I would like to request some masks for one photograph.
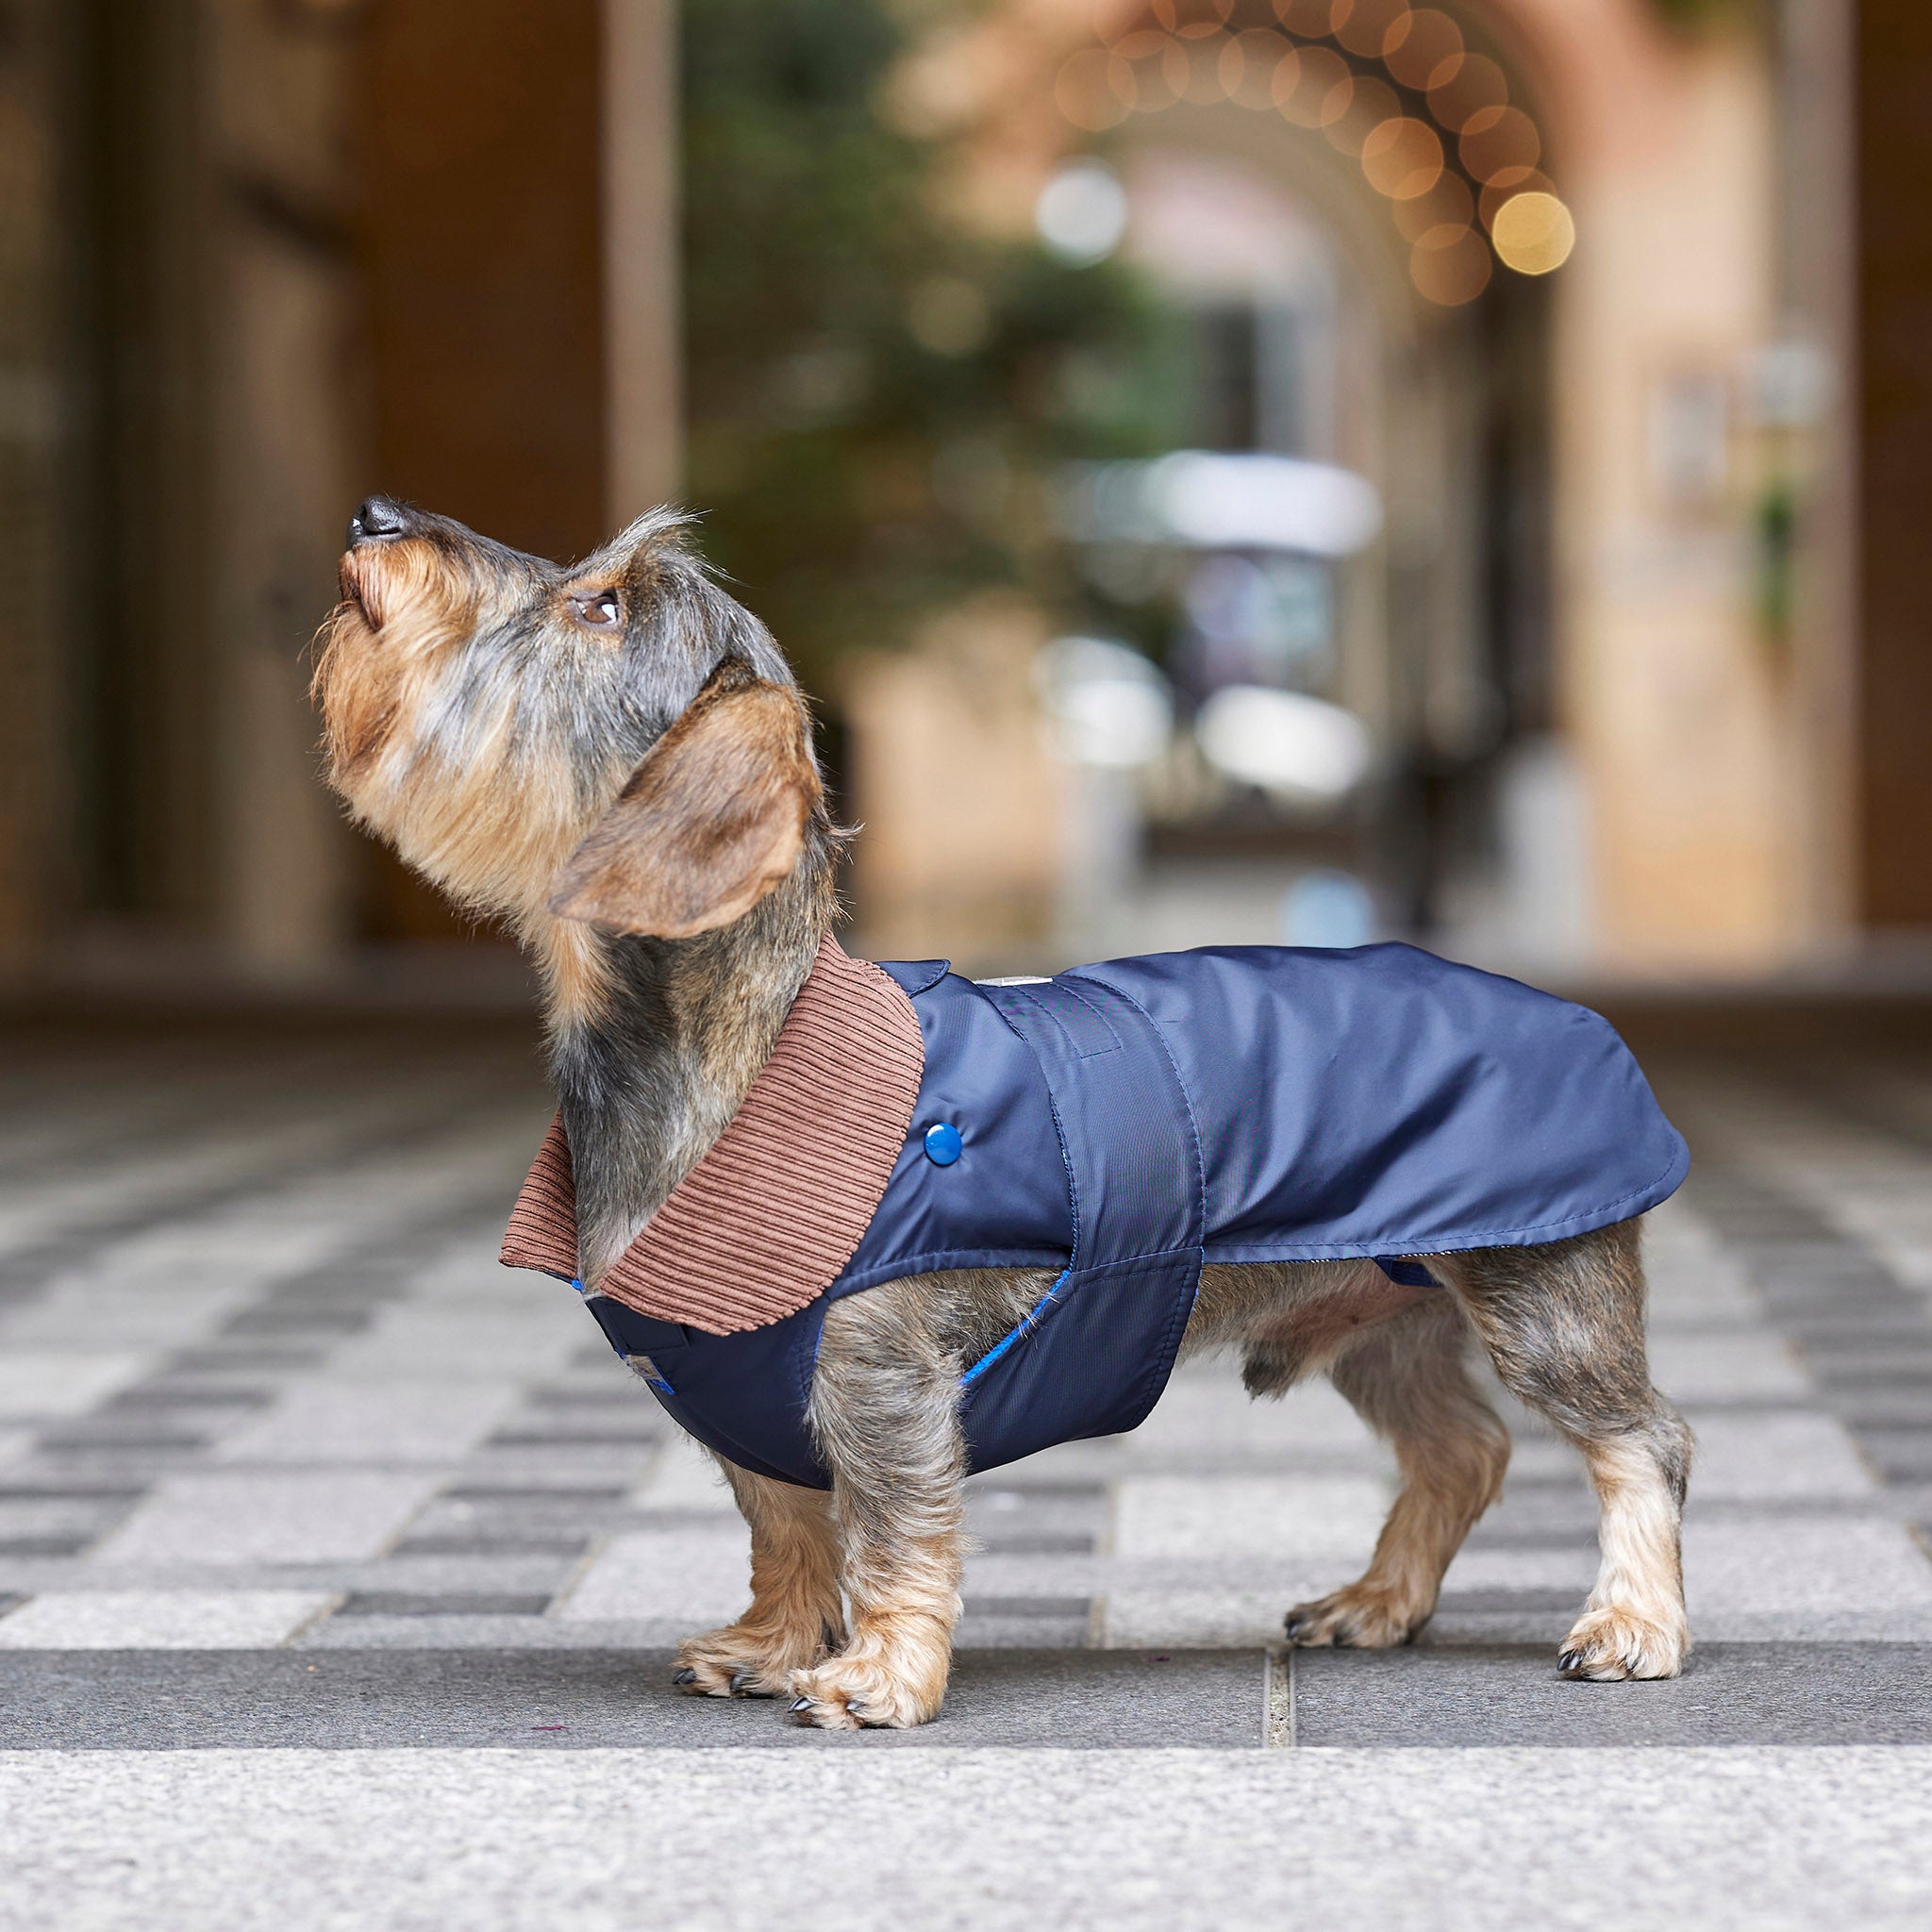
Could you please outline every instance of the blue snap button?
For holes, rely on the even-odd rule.
[[[962,1149],[962,1138],[957,1126],[949,1123],[941,1123],[928,1127],[924,1138],[924,1153],[933,1163],[942,1167],[951,1165],[959,1158]]]

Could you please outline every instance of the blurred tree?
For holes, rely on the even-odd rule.
[[[689,499],[704,515],[700,542],[821,691],[831,661],[847,647],[901,643],[922,614],[991,584],[1015,584],[1068,612],[1074,597],[1044,499],[1050,466],[1067,457],[1149,454],[1175,441],[1168,409],[1183,385],[1158,379],[1179,340],[1140,277],[1118,261],[1072,267],[1033,242],[995,241],[947,220],[933,191],[943,149],[891,126],[876,109],[883,84],[906,44],[905,8],[872,0],[687,0],[682,12]]]
[[[1669,27],[1687,34],[1700,32],[1724,23],[1743,21],[1752,25],[1761,25],[1769,10],[1761,0],[1651,0],[1653,8]]]

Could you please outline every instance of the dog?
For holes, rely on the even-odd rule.
[[[1291,1644],[1390,1647],[1414,1638],[1465,1535],[1501,1491],[1510,1441],[1467,1366],[1474,1336],[1507,1389],[1581,1451],[1600,1503],[1601,1574],[1557,1659],[1563,1675],[1598,1680],[1674,1676],[1689,1650],[1678,1544],[1691,1436],[1648,1377],[1640,1217],[1682,1178],[1682,1151],[1613,1034],[1581,1009],[1399,947],[1344,956],[1200,954],[977,987],[937,967],[875,969],[832,941],[841,832],[828,815],[807,704],[777,644],[691,554],[681,515],[655,511],[576,566],[557,566],[380,495],[357,510],[315,667],[329,777],[354,816],[464,908],[507,921],[538,967],[558,1115],[514,1217],[505,1258],[572,1278],[628,1362],[718,1457],[752,1535],[752,1604],[737,1623],[683,1643],[675,1678],[691,1694],[787,1698],[795,1722],[827,1729],[923,1724],[941,1709],[960,1600],[964,1475],[1046,1441],[1133,1425],[1178,1357],[1238,1349],[1250,1394],[1275,1396],[1323,1372],[1394,1451],[1402,1484],[1364,1575],[1285,1619]],[[1588,1213],[1513,1226],[1507,1240],[1437,1239],[1420,1208],[1386,1253],[1356,1211],[1392,1162],[1444,1157],[1375,1116],[1309,1239],[1240,1252],[1203,1230],[1274,1088],[1320,1054],[1267,1058],[1269,1027],[1313,1024],[1379,971],[1431,1014],[1436,1045],[1381,1042],[1366,1022],[1324,1058],[1391,1094],[1420,1078],[1418,1109],[1466,1108],[1496,1057],[1457,1045],[1457,1003],[1531,1041],[1528,1082],[1570,1083],[1531,1126],[1455,1155],[1463,1194],[1483,1192],[1483,1162],[1528,1158],[1506,1141],[1582,1143],[1557,1118],[1603,1104],[1605,1177]],[[1193,1011],[1210,979],[1274,1074],[1211,1044],[1184,1066],[1161,999]],[[894,1274],[928,1216],[977,1202],[1017,1231]],[[764,1375],[796,1413],[762,1446],[735,1386]],[[1199,1064],[1218,1056],[1250,1090],[1201,1115]],[[958,1076],[994,1100],[924,1124],[934,1085]],[[1644,1141],[1645,1185],[1622,1186],[1624,1129]],[[1107,1141],[1124,1115],[1146,1121],[1153,1150]],[[1356,1106],[1336,1080],[1303,1096],[1313,1109]],[[1081,1361],[1120,1354],[1097,1390]],[[808,1141],[803,1177],[776,1174]],[[1428,1087],[1430,1054],[1455,1069]],[[1159,1186],[1120,1178],[1141,1161]]]

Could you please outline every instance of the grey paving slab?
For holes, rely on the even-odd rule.
[[[372,1557],[395,1535],[434,1491],[436,1478],[420,1473],[291,1471],[188,1474],[167,1476],[98,1552],[103,1564],[297,1562]]]
[[[434,1592],[397,1591],[363,1591],[351,1593],[335,1613],[339,1618],[488,1616],[539,1617],[551,1601],[547,1592]]]
[[[1905,1525],[1846,1514],[1817,1519],[1778,1513],[1740,1521],[1714,1520],[1693,1512],[1687,1517],[1683,1540],[1687,1599],[1693,1628],[1708,1639],[1744,1639],[1803,1636],[1932,1641],[1932,1565]]]
[[[777,1701],[691,1699],[671,1687],[671,1653],[558,1650],[506,1652],[308,1649],[244,1652],[219,1650],[163,1658],[147,1652],[12,1652],[0,1660],[0,1750],[451,1746],[573,1749],[617,1745],[680,1749],[1031,1745],[1108,1750],[1149,1744],[1258,1749],[1262,1743],[1266,1658],[1258,1652],[1132,1654],[1003,1650],[961,1654],[941,1719],[918,1731],[824,1735],[799,1729]]]
[[[253,1649],[280,1642],[326,1612],[336,1599],[325,1591],[147,1589],[124,1591],[42,1591],[0,1621],[0,1651],[201,1651],[215,1647]]]
[[[1761,1331],[1720,1334],[1654,1333],[1649,1340],[1653,1380],[1679,1407],[1717,1401],[1805,1401],[1814,1393],[1794,1347],[1783,1338]]]
[[[1695,1651],[1683,1677],[1664,1682],[1597,1684],[1558,1679],[1549,1651],[1524,1647],[1420,1647],[1395,1652],[1298,1652],[1290,1654],[1295,1744],[1441,1748],[1500,1745],[1580,1749],[1635,1746],[1932,1744],[1932,1644],[1705,1643]]]
[[[1585,1932],[1798,1932],[1798,1928],[1921,1928],[1932,1915],[1932,1755],[1921,1751],[1249,1752],[874,1751],[815,1739],[805,1752],[504,1751],[114,1753],[0,1757],[0,1925],[208,1932],[633,1932],[641,1924],[686,1932],[991,1932],[1041,1924],[1090,1932],[1212,1932],[1344,1925],[1430,1932],[1554,1926]]]
[[[1873,1476],[1842,1425],[1827,1415],[1772,1411],[1701,1414],[1693,1408],[1689,1412],[1698,1436],[1694,1480],[1697,1497],[1750,1500],[1862,1497],[1874,1491]]]
[[[445,1465],[464,1455],[516,1406],[519,1391],[513,1382],[448,1376],[428,1380],[354,1380],[333,1376],[308,1379],[286,1391],[270,1410],[225,1436],[219,1459],[235,1462],[428,1463]]]
[[[1393,1491],[1388,1482],[1371,1475],[1296,1474],[1280,1474],[1133,1476],[1117,1486],[1115,1545],[1122,1555],[1156,1554],[1174,1557],[1250,1555],[1267,1558],[1289,1551],[1307,1560],[1329,1557],[1363,1564],[1372,1551]]]
[[[12,1346],[0,1351],[0,1419],[10,1423],[19,1418],[67,1417],[84,1412],[135,1381],[150,1365],[145,1352],[108,1347],[90,1349],[82,1345],[89,1338],[76,1333],[66,1349]]]
[[[661,1620],[697,1630],[730,1622],[749,1600],[749,1533],[737,1515],[639,1530],[613,1537],[587,1569],[558,1610],[565,1621]]]
[[[1923,1482],[1932,1478],[1932,1428],[1904,1428],[1885,1426],[1857,1426],[1855,1430],[1860,1446],[1885,1479],[1897,1482]]]

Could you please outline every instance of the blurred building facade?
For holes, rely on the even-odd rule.
[[[1920,212],[1932,161],[1932,16],[1904,0],[1003,0],[962,20],[926,8],[882,110],[949,146],[951,211],[995,233],[1032,233],[1068,164],[1092,154],[1125,191],[1124,248],[1187,314],[1197,351],[1199,446],[1336,466],[1373,484],[1382,513],[1374,540],[1327,564],[1265,570],[1283,664],[1310,608],[1330,661],[1280,671],[1283,689],[1342,707],[1372,734],[1387,808],[1374,827],[1313,824],[1295,851],[1379,868],[1391,925],[1505,960],[1644,974],[1751,974],[1857,956],[1875,935],[1932,933],[1932,658],[1915,568],[1932,508],[1932,232]],[[368,487],[413,495],[517,544],[569,555],[678,485],[677,224],[675,85],[672,0],[7,0],[0,7],[0,958],[11,976],[45,980],[123,958],[314,974],[366,943],[449,934],[429,896],[343,826],[316,781],[302,645],[328,603],[342,516]],[[1281,865],[1244,858],[1241,824],[1195,837],[1185,769],[1154,785],[1141,859],[1108,847],[1117,787],[1044,751],[1033,659],[1041,616],[994,598],[849,666],[841,683],[854,813],[869,824],[858,910],[879,950],[1046,958],[1070,875],[1093,881],[1073,927],[1146,943],[1273,936]],[[1188,649],[1212,657],[1219,607],[1258,582],[1225,570],[1200,589]],[[1247,877],[1274,879],[1255,923],[1213,924]],[[1496,230],[1513,200],[1541,227]]]
[[[6,718],[0,728],[0,950],[14,972],[128,971],[325,973],[360,941],[452,933],[433,897],[345,827],[318,780],[305,643],[329,605],[346,510],[378,483],[549,555],[587,550],[614,521],[675,492],[677,463],[670,8],[648,0],[597,1],[358,0],[11,0],[0,12],[0,248],[5,250],[4,491]]]
[[[961,195],[988,224],[1024,225],[1066,156],[1098,143],[1124,180],[1131,211],[1127,244],[1213,325],[1244,309],[1251,362],[1267,360],[1270,316],[1289,322],[1322,406],[1284,431],[1251,421],[1219,441],[1342,461],[1375,484],[1387,510],[1380,541],[1340,587],[1334,693],[1371,724],[1397,785],[1423,800],[1396,841],[1424,847],[1477,820],[1474,865],[1411,849],[1383,863],[1398,925],[1521,963],[1649,972],[1754,972],[1840,952],[1874,924],[1921,922],[1859,775],[1884,761],[1876,686],[1895,674],[1860,655],[1854,536],[1861,311],[1850,298],[1859,246],[1896,246],[1859,228],[1853,105],[1885,10],[1797,1],[1771,10],[1654,7],[1645,0],[1487,0],[1413,10],[1400,0],[1247,6],[1216,0],[1018,1],[929,46],[908,80],[914,111],[962,142]],[[1514,196],[1548,206],[1565,232],[1555,253],[1496,225]]]

